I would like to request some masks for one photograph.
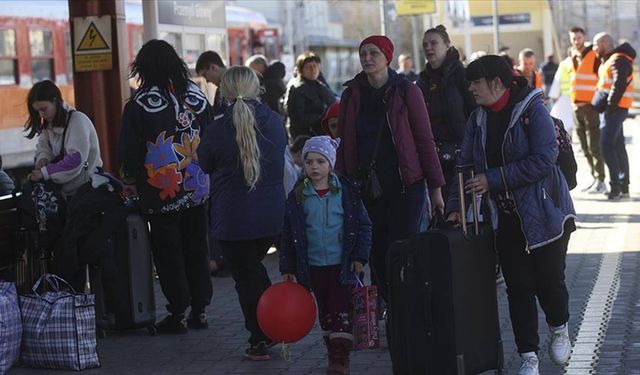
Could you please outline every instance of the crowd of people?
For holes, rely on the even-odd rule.
[[[536,300],[540,303],[552,335],[549,347],[551,361],[564,365],[570,355],[568,294],[564,279],[566,251],[576,216],[567,183],[556,161],[558,150],[554,122],[548,111],[555,97],[550,92],[554,80],[562,79],[560,93],[570,97],[579,141],[595,180],[584,191],[607,194],[609,201],[629,195],[629,162],[625,148],[622,124],[631,106],[633,48],[627,43],[616,46],[610,34],[598,33],[589,45],[583,28],[575,27],[568,32],[572,45],[569,55],[558,65],[551,56],[539,70],[532,49],[521,50],[516,65],[507,54],[493,55],[477,51],[466,66],[442,24],[425,31],[422,44],[426,61],[421,73],[414,73],[412,56],[400,54],[398,72],[390,68],[395,53],[393,41],[379,34],[363,39],[358,49],[362,71],[346,82],[339,98],[323,79],[321,57],[309,50],[296,58],[294,79],[285,84],[285,66],[258,55],[247,60],[245,66],[227,67],[218,52],[205,51],[196,62],[196,74],[218,87],[212,104],[192,80],[186,65],[169,43],[155,39],[144,44],[131,66],[131,74],[140,86],[124,107],[118,145],[119,172],[125,194],[139,197],[140,208],[150,225],[153,258],[169,315],[156,325],[159,333],[184,334],[190,329],[208,329],[206,310],[212,299],[211,272],[226,268],[233,278],[249,336],[246,356],[253,360],[267,360],[273,342],[261,329],[255,316],[259,298],[272,282],[262,262],[272,244],[278,248],[282,278],[300,283],[315,294],[331,374],[348,374],[353,335],[349,307],[350,291],[369,263],[372,282],[378,286],[383,302],[388,300],[386,254],[392,242],[417,234],[435,214],[459,223],[461,214],[455,165],[472,164],[476,175],[463,185],[466,193],[483,196],[483,208],[496,233],[496,248],[507,288],[510,315],[517,348],[523,359],[520,375],[538,374],[538,324]],[[97,134],[88,117],[68,105],[53,82],[35,83],[28,96],[27,138],[38,137],[35,165],[30,180],[57,182],[69,198],[84,184],[100,185],[102,168]],[[608,169],[609,188],[605,185],[605,163]]]

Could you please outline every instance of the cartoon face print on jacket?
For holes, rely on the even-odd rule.
[[[209,190],[209,177],[200,169],[196,150],[200,142],[200,125],[197,117],[206,110],[207,99],[194,84],[190,84],[187,92],[179,101],[173,92],[163,93],[155,87],[139,93],[134,99],[146,112],[166,115],[162,118],[174,124],[158,134],[156,140],[147,142],[145,161],[145,166],[148,184],[159,190],[158,195],[167,204],[160,210],[165,212],[172,211],[182,206],[189,207],[202,203],[207,199]]]

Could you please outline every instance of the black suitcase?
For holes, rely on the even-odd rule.
[[[474,223],[467,233],[467,224],[463,229],[456,227],[443,227],[429,230],[392,244],[387,255],[387,266],[389,277],[389,300],[387,320],[387,337],[395,375],[456,374],[476,374],[489,370],[501,371],[503,363],[503,351],[499,325],[495,276],[496,257],[494,247],[494,233],[488,224],[479,224],[474,214]],[[460,207],[465,207],[463,193]],[[464,214],[462,222],[467,223]],[[474,213],[478,209],[474,203]]]
[[[147,222],[140,214],[131,210],[126,217],[125,222],[108,241],[107,247],[113,256],[113,262],[89,267],[90,290],[96,295],[96,320],[100,336],[104,336],[104,330],[118,330],[142,328],[147,328],[150,334],[155,334],[155,318],[156,314],[154,290],[154,283],[150,242]]]

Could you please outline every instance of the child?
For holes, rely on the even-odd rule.
[[[358,194],[359,189],[347,179],[333,173],[339,141],[328,136],[316,136],[307,141],[302,150],[305,178],[299,180],[287,200],[280,258],[280,270],[285,280],[294,280],[294,275],[298,282],[314,292],[319,310],[319,320],[329,359],[328,374],[348,374],[350,352],[353,344],[352,323],[349,310],[352,288],[356,281],[356,275],[360,275],[369,256],[371,241],[371,224],[364,206]]]

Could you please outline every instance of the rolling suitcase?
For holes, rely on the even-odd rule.
[[[133,209],[129,209],[125,222],[108,241],[107,247],[113,256],[113,263],[96,266],[89,266],[89,287],[96,296],[96,320],[98,328],[102,330],[98,336],[104,336],[104,330],[118,330],[142,328],[147,328],[150,334],[155,334],[155,316],[156,316],[151,248],[147,223],[143,217]]]
[[[393,243],[387,255],[387,266],[389,277],[389,300],[387,320],[387,337],[395,375],[456,374],[476,374],[489,370],[501,371],[503,360],[503,352],[499,326],[495,277],[495,264],[494,235],[490,225],[477,223],[477,202],[473,201],[474,220],[472,227],[468,228],[463,210],[462,220],[463,228],[442,226]],[[459,171],[461,206],[465,208],[462,171]]]

